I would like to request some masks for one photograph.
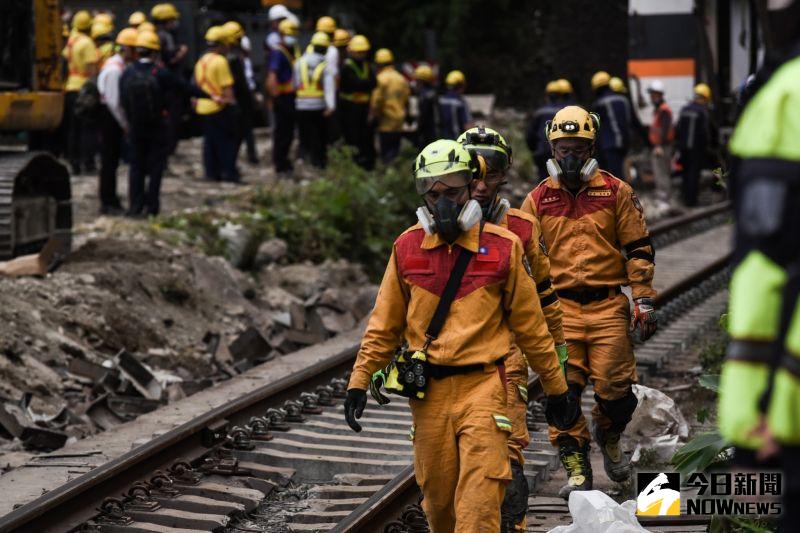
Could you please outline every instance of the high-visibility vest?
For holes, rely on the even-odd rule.
[[[327,65],[326,61],[321,61],[314,69],[309,79],[309,72],[308,61],[304,56],[299,59],[300,65],[300,83],[297,92],[297,98],[324,98],[324,91],[322,85],[322,75]]]
[[[279,95],[286,94],[291,94],[295,92],[295,90],[291,76],[287,81],[283,82],[279,82],[277,85],[277,92]],[[295,47],[295,56],[294,58],[285,47],[281,45],[277,47],[277,50],[281,52],[285,56],[288,61],[290,66],[293,67],[294,62],[296,58],[297,49]]]
[[[370,99],[370,92],[352,92],[348,93],[340,92],[339,96],[344,100],[349,101],[354,103],[365,104],[369,103]],[[350,67],[359,79],[366,80],[369,74],[369,67],[365,61],[361,67],[351,58],[347,58],[344,63],[346,67]]]
[[[659,119],[663,111],[667,111],[671,114],[671,110],[666,102],[662,102],[654,112],[653,119],[650,126],[648,135],[650,143],[655,146],[661,145],[662,143],[661,135],[663,128],[659,121]],[[667,132],[667,137],[666,142],[673,142],[675,135],[674,125],[670,123]]]

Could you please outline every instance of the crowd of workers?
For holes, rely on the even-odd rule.
[[[237,160],[241,145],[246,144],[248,161],[259,163],[253,132],[257,85],[250,56],[251,44],[242,26],[236,20],[209,27],[204,36],[206,50],[194,66],[193,76],[188,80],[183,74],[188,48],[176,39],[180,13],[171,3],[154,5],[148,17],[141,11],[129,15],[128,26],[117,32],[111,14],[80,11],[72,16],[63,55],[68,74],[62,135],[64,151],[75,174],[95,172],[95,152],[101,153],[100,184],[101,213],[118,214],[124,212],[116,191],[116,172],[123,154],[130,160],[128,216],[157,215],[161,180],[168,159],[178,144],[180,125],[189,103],[203,125],[203,167],[206,180],[240,182]],[[269,8],[270,31],[265,40],[266,68],[264,87],[272,130],[272,160],[278,176],[288,176],[294,168],[290,154],[297,132],[299,157],[318,168],[325,168],[327,147],[338,141],[353,148],[355,160],[366,169],[374,168],[376,157],[376,136],[381,160],[388,163],[396,157],[408,120],[408,107],[412,84],[395,68],[393,52],[383,47],[372,54],[369,38],[338,28],[332,16],[319,17],[307,47],[301,51],[298,41],[300,31],[298,19],[280,3]],[[418,97],[419,116],[416,142],[420,147],[439,137],[454,138],[472,122],[463,94],[467,80],[461,71],[451,71],[445,78],[445,91],[439,95],[434,84],[434,70],[422,63],[414,70],[413,84]]]
[[[686,207],[697,206],[701,173],[703,169],[713,168],[719,164],[717,128],[710,111],[712,101],[711,88],[705,83],[699,83],[694,87],[692,100],[680,110],[676,121],[665,99],[665,86],[660,80],[653,80],[647,88],[653,110],[652,122],[647,128],[642,125],[624,82],[620,77],[612,77],[607,71],[598,71],[591,77],[591,88],[595,98],[590,109],[597,114],[602,125],[597,142],[597,159],[601,166],[615,176],[631,182],[628,158],[634,140],[638,137],[642,145],[650,147],[650,160],[656,193],[656,201],[665,204],[672,204],[671,178],[674,173],[680,175],[682,184],[680,198]],[[545,88],[546,102],[533,113],[526,132],[526,140],[542,179],[549,175],[545,164],[551,151],[544,132],[544,125],[560,107],[575,102],[571,83],[565,79],[550,81]]]

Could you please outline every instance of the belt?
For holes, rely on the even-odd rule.
[[[455,366],[428,364],[430,377],[434,379],[441,379],[457,375],[471,373],[477,371],[483,371],[486,365],[484,364],[478,364]],[[504,357],[496,360],[493,364],[497,366],[504,365]]]
[[[572,290],[568,289],[558,290],[556,292],[559,298],[565,298],[579,303],[582,305],[614,297],[622,292],[620,286],[614,287],[605,287],[593,289],[589,288],[581,290]]]

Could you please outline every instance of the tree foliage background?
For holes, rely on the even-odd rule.
[[[502,105],[533,106],[541,100],[544,84],[553,78],[564,77],[572,82],[581,101],[590,100],[589,79],[595,70],[604,69],[615,74],[625,74],[627,55],[627,0],[588,1],[584,0],[482,0],[391,0],[375,1],[353,0],[311,0],[304,2],[303,14],[311,20],[323,14],[331,14],[345,25],[367,35],[375,48],[390,47],[399,60],[437,60],[443,73],[456,68],[463,70],[468,78],[469,92],[494,92]]]

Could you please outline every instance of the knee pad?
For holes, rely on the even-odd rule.
[[[584,388],[584,386],[574,383],[568,383],[568,388],[567,393],[569,397],[580,401]]]
[[[524,474],[524,470],[521,464],[513,460],[511,462],[512,479],[506,487],[505,495],[501,510],[501,514],[504,518],[508,518],[515,524],[520,522],[525,517],[528,507],[529,487]]]
[[[602,413],[610,419],[612,424],[609,430],[615,433],[621,433],[630,421],[635,410],[638,404],[638,400],[630,387],[625,395],[620,398],[613,400],[607,400],[602,398],[595,394],[595,399],[599,406]]]

